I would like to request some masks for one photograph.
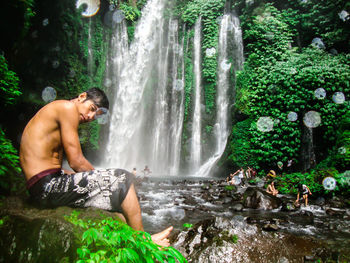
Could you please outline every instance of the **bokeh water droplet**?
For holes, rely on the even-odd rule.
[[[220,64],[221,69],[225,71],[229,70],[231,67],[231,62],[230,64],[228,60],[223,60]]]
[[[99,11],[100,7],[100,0],[77,0],[76,3],[76,8],[80,8],[82,5],[86,5],[86,7],[84,11],[82,12],[82,16],[86,17],[90,17],[93,16]]]
[[[47,26],[49,24],[49,20],[50,19],[46,18],[42,21],[42,25],[45,26]]]
[[[317,99],[324,99],[326,97],[326,93],[325,89],[321,88],[319,88],[315,90],[314,94]]]
[[[332,48],[332,50],[331,48],[329,52],[331,53],[331,54],[336,56],[337,54],[338,56],[338,51],[336,49]]]
[[[46,102],[50,102],[55,100],[57,95],[57,94],[56,90],[52,87],[48,86],[49,87],[45,87],[42,92],[42,99]]]
[[[177,79],[175,82],[175,87],[174,87],[176,91],[180,91],[183,90],[184,84],[182,79]]]
[[[274,38],[274,34],[271,32],[266,32],[265,37],[265,38],[269,40],[273,40]]]
[[[58,60],[56,60],[52,62],[52,66],[55,70],[56,69],[58,68],[60,64]]]
[[[345,101],[345,95],[341,92],[335,92],[332,98],[335,103],[338,104],[343,104]]]
[[[325,49],[325,46],[323,42],[320,38],[317,37],[313,39],[311,45],[317,48],[321,49]]]
[[[104,85],[109,88],[109,86],[110,88],[112,84],[112,80],[108,78],[106,78],[104,82]]]
[[[287,116],[288,120],[293,122],[297,120],[298,118],[298,114],[295,112],[291,111]]]
[[[107,123],[109,119],[109,110],[103,107],[101,107],[101,109],[100,107],[96,113],[95,118],[97,120],[98,124],[99,124],[103,125]]]
[[[36,31],[33,31],[31,35],[33,39],[34,38],[37,38],[38,36],[38,31],[34,30]]]
[[[280,122],[280,120],[278,119],[274,119],[274,125],[278,125]]]
[[[257,129],[262,132],[268,132],[272,130],[273,130],[273,126],[274,124],[273,120],[269,117],[260,117],[257,122]]]
[[[336,180],[332,177],[327,177],[323,179],[322,184],[325,190],[334,190],[336,187]]]
[[[74,69],[70,69],[68,76],[71,78],[73,78],[75,75],[75,70]]]
[[[207,48],[206,51],[206,56],[209,57],[213,57],[216,53],[216,49],[213,47],[211,48]]]
[[[125,15],[124,15],[123,11],[119,10],[117,10],[113,12],[112,18],[113,22],[118,24],[120,23],[125,19]]]
[[[321,123],[321,118],[320,113],[319,113],[315,111],[308,111],[304,116],[303,121],[306,126],[310,128],[314,128],[318,127]]]
[[[346,21],[350,19],[349,13],[347,11],[343,10],[342,11],[338,13],[340,19],[344,21]]]
[[[115,5],[111,4],[110,3],[109,8],[110,11],[114,11],[115,9]]]
[[[343,154],[347,153],[346,152],[346,148],[342,146],[343,147],[339,147],[338,149],[338,153]]]

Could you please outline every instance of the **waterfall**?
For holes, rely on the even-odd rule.
[[[199,168],[201,160],[201,88],[202,90],[201,83],[201,17],[196,22],[194,32],[195,30],[194,37],[194,70],[195,82],[194,107],[192,125],[192,136],[190,152],[191,164],[191,170],[195,171]]]
[[[110,45],[111,52],[107,64],[105,85],[110,83],[113,102],[109,126],[107,146],[105,151],[102,165],[130,169],[136,167],[140,170],[147,164],[154,174],[177,174],[179,169],[181,146],[182,127],[184,112],[184,92],[180,82],[184,83],[183,40],[180,44],[178,34],[179,29],[178,22],[172,19],[164,19],[163,14],[166,0],[150,0],[142,11],[142,16],[135,30],[134,38],[129,48],[125,23],[118,25],[115,32]]]
[[[208,176],[224,152],[226,147],[227,141],[230,131],[230,127],[229,122],[231,97],[234,97],[235,90],[234,89],[234,84],[230,83],[230,79],[229,74],[232,67],[234,73],[242,67],[243,63],[243,52],[242,33],[241,31],[238,17],[232,14],[225,14],[221,20],[219,36],[218,53],[218,68],[217,73],[218,79],[217,83],[216,106],[216,122],[214,126],[215,146],[214,154],[204,163],[196,173],[195,176]],[[231,58],[233,62],[229,62]]]
[[[92,45],[92,41],[91,30],[92,32],[91,26],[92,28],[91,18],[89,18],[88,38],[88,54],[87,63],[88,75],[91,76],[92,76],[93,72],[93,54]]]
[[[171,72],[173,83],[172,82],[171,102],[172,100],[170,116],[171,117],[170,122],[171,126],[170,127],[168,142],[170,142],[169,158],[170,172],[171,175],[177,175],[179,172],[180,161],[181,147],[181,143],[183,127],[184,113],[184,91],[185,75],[184,52],[184,48],[185,30],[183,31],[183,35],[181,45],[177,44],[178,40],[178,30],[174,30],[173,43],[173,54],[172,59],[173,63],[172,68],[172,74]],[[174,22],[174,27],[178,28],[177,22]]]

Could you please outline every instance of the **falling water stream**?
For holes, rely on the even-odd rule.
[[[195,89],[195,93],[193,117],[192,126],[192,136],[190,152],[191,153],[190,157],[191,163],[191,171],[194,172],[200,167],[201,157],[201,88],[202,90],[201,83],[201,23],[201,18],[199,18],[195,24],[194,35],[194,63]]]
[[[113,102],[111,109],[107,143],[105,150],[102,166],[125,168],[131,170],[134,166],[140,171],[145,165],[149,166],[155,175],[178,175],[185,170],[181,167],[182,153],[183,129],[185,110],[185,71],[184,58],[188,48],[184,47],[186,32],[185,28],[180,28],[177,20],[163,16],[167,1],[163,0],[150,0],[143,9],[141,19],[136,27],[133,41],[129,45],[125,21],[117,24],[110,45],[110,52],[107,62],[105,85],[109,88]],[[192,109],[190,138],[188,157],[189,162],[187,171],[192,175],[208,176],[224,152],[229,134],[229,122],[230,108],[235,83],[231,83],[229,74],[239,68],[243,61],[243,51],[241,34],[238,18],[231,14],[225,14],[221,20],[218,53],[218,76],[216,106],[216,118],[214,127],[215,145],[213,149],[205,149],[202,142],[203,132],[202,116],[201,112],[203,96],[201,78],[201,19],[199,18],[194,26],[194,37],[185,42],[193,41],[193,72],[194,76]],[[203,160],[203,152],[211,153],[211,157],[207,161]]]
[[[229,77],[230,69],[233,68],[234,72],[240,69],[243,63],[243,52],[242,33],[239,24],[239,19],[232,14],[225,14],[222,19],[220,27],[218,50],[219,55],[218,58],[218,70],[217,74],[218,78],[216,104],[216,122],[214,126],[215,146],[215,150],[211,157],[202,165],[196,173],[195,176],[201,176],[205,177],[209,175],[212,169],[219,160],[225,150],[230,129],[229,126],[229,114],[230,116],[229,106],[231,102],[230,90],[234,92],[234,83],[230,83]],[[234,50],[234,61],[230,62],[230,58],[228,51],[229,46]],[[233,48],[229,45],[231,39]]]

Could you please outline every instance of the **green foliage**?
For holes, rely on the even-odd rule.
[[[108,217],[101,220],[84,220],[78,218],[79,212],[74,212],[70,216],[66,216],[67,220],[77,226],[82,227],[85,231],[80,239],[82,246],[77,249],[78,258],[77,263],[90,262],[144,262],[148,263],[157,261],[158,262],[178,262],[182,263],[188,261],[177,250],[171,247],[165,248],[154,243],[148,233],[134,230],[126,224]]]
[[[121,3],[119,7],[123,12],[126,20],[131,21],[136,21],[141,15],[141,14],[140,10],[136,7],[133,6],[126,3]]]
[[[12,105],[16,102],[17,98],[22,94],[19,88],[19,79],[16,74],[16,73],[10,70],[9,71],[8,65],[4,56],[0,55],[0,101],[1,105],[6,105],[4,106]]]
[[[193,226],[193,224],[188,223],[184,223],[183,226],[185,228],[192,228]]]
[[[316,168],[306,173],[302,173],[282,174],[284,175],[276,178],[276,186],[279,191],[283,194],[289,194],[287,193],[297,194],[298,190],[298,184],[303,184],[307,185],[312,193],[318,195],[338,194],[349,195],[350,193],[349,185],[350,181],[350,177],[349,173],[344,173],[340,174],[336,169],[332,168],[322,168],[316,167]],[[327,177],[333,177],[337,182],[337,187],[333,190],[325,190],[321,182]]]
[[[232,234],[232,242],[236,244],[238,241],[238,235],[234,234],[233,236]]]
[[[12,192],[16,192],[21,188],[23,188],[24,179],[18,175],[21,173],[21,169],[19,167],[19,158],[16,150],[13,146],[10,140],[7,139],[3,130],[0,127],[0,185],[1,193],[3,194],[7,193],[8,194]]]
[[[231,153],[228,158],[233,166],[242,167],[246,167],[250,166],[256,168],[257,163],[254,160],[251,146],[250,137],[252,123],[252,119],[248,119],[243,121],[236,123],[233,127],[230,144]]]
[[[231,191],[236,189],[236,187],[232,185],[226,185],[225,188],[226,191]]]
[[[217,19],[222,15],[225,1],[221,0],[210,0],[206,1],[197,0],[186,3],[188,4],[182,8],[182,20],[191,27],[197,20],[201,16],[203,37],[202,42],[202,54],[205,54],[205,50],[208,48],[213,48],[217,49],[217,44],[219,31],[218,30],[219,26]],[[203,56],[202,63],[202,70],[204,82],[204,92],[206,111],[210,114],[215,108],[215,102],[217,74],[217,59],[216,54],[211,57]]]
[[[335,143],[335,134],[342,116],[349,110],[349,103],[337,104],[332,101],[332,94],[337,91],[348,94],[350,90],[350,68],[348,63],[349,57],[343,55],[333,56],[321,50],[314,48],[307,48],[299,52],[289,47],[292,40],[293,32],[279,11],[268,3],[261,15],[246,19],[242,25],[245,29],[244,38],[247,42],[247,48],[249,55],[243,71],[238,74],[237,85],[239,89],[237,105],[240,110],[255,120],[245,136],[250,139],[250,145],[237,152],[233,149],[234,154],[230,156],[232,160],[249,149],[252,156],[250,162],[257,163],[256,168],[263,168],[268,169],[275,166],[278,161],[285,163],[292,158],[298,161],[302,143],[302,136],[304,128],[303,119],[304,114],[311,110],[319,112],[323,121],[318,129],[323,143],[330,145]],[[263,132],[257,129],[256,122],[260,117],[270,117],[274,122],[273,130],[269,132]],[[314,91],[318,88],[324,88],[327,94],[326,98],[322,100],[315,98]],[[298,120],[294,122],[288,120],[287,116],[290,111],[298,113]]]

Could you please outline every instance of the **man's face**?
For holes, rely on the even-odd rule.
[[[95,115],[98,113],[99,109],[94,103],[92,100],[86,100],[82,102],[81,102],[78,107],[80,116],[79,115],[80,121],[80,123],[84,123],[93,121],[95,119]]]

